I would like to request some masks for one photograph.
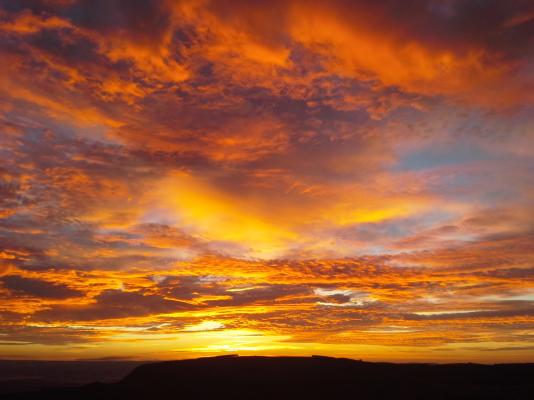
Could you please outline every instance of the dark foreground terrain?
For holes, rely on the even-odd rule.
[[[147,362],[118,360],[113,361],[107,360],[83,361],[47,361],[25,360],[0,360],[0,398],[7,393],[37,390],[44,387],[76,387],[93,382],[117,382],[128,374],[136,367]]]
[[[95,383],[73,388],[43,389],[31,392],[7,395],[2,398],[25,399],[235,399],[444,399],[534,399],[534,364],[502,364],[498,365],[454,364],[447,365],[371,363],[353,360],[322,357],[248,357],[227,356],[145,364],[136,367],[121,380],[115,383]]]

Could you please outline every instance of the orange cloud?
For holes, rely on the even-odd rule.
[[[531,6],[525,2],[490,4],[419,1],[406,8],[397,2],[229,1],[116,2],[83,0],[9,5],[0,12],[0,178],[0,352],[7,357],[78,358],[111,355],[136,356],[141,343],[146,357],[165,358],[236,351],[257,354],[324,354],[404,360],[526,360],[518,349],[531,339],[533,316],[532,226],[532,97]]]

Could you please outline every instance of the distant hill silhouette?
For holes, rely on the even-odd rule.
[[[117,382],[130,372],[137,366],[147,362],[124,360],[113,360],[100,359],[96,360],[60,361],[26,360],[0,360],[0,396],[6,393],[28,391],[49,387],[77,387],[92,382]]]
[[[409,364],[371,363],[347,359],[323,357],[250,357],[225,356],[145,364],[135,368],[131,373],[117,383],[96,383],[76,388],[48,389],[5,398],[32,399],[146,399],[150,400],[173,399],[373,399],[534,399],[534,364],[506,364],[490,365],[468,364]]]

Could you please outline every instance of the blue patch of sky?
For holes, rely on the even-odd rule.
[[[472,163],[472,162],[493,160],[497,158],[496,155],[484,151],[472,143],[460,143],[453,144],[439,143],[430,144],[422,148],[400,155],[399,159],[397,164],[393,166],[393,170],[398,171],[416,171],[445,166]]]

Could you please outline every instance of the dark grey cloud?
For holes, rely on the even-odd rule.
[[[230,297],[229,299],[211,300],[206,302],[206,306],[239,306],[251,304],[264,304],[283,301],[284,298],[295,295],[310,295],[312,292],[312,287],[305,285],[275,284],[265,284],[249,287],[231,287],[221,281],[206,279],[206,277],[192,276],[182,276],[174,277],[152,277],[152,279],[160,279],[158,286],[159,290],[164,294],[178,299],[189,300],[203,296],[213,295]]]
[[[505,305],[509,306],[505,309],[482,311],[462,312],[440,313],[426,315],[410,314],[405,315],[404,318],[410,320],[463,320],[470,320],[474,318],[504,318],[524,316],[525,317],[530,317],[534,316],[534,307],[532,306],[532,302],[501,302],[501,306]]]
[[[86,321],[119,318],[176,312],[186,310],[193,310],[195,307],[187,303],[168,299],[158,295],[148,294],[144,294],[140,292],[126,292],[118,290],[106,290],[95,297],[95,303],[81,306],[58,305],[46,310],[40,311],[34,314],[33,318],[37,320],[54,321],[64,321],[73,320]]]
[[[276,285],[267,285],[240,291],[226,292],[226,294],[231,296],[231,299],[225,300],[217,300],[206,302],[211,306],[242,306],[252,304],[272,304],[280,301],[289,296],[302,295],[307,295],[311,293],[311,290],[309,286],[301,285],[278,284]]]
[[[3,284],[12,294],[50,299],[63,299],[82,296],[83,292],[68,287],[68,286],[56,283],[53,283],[37,279],[29,278],[13,275],[0,277],[0,280]]]

